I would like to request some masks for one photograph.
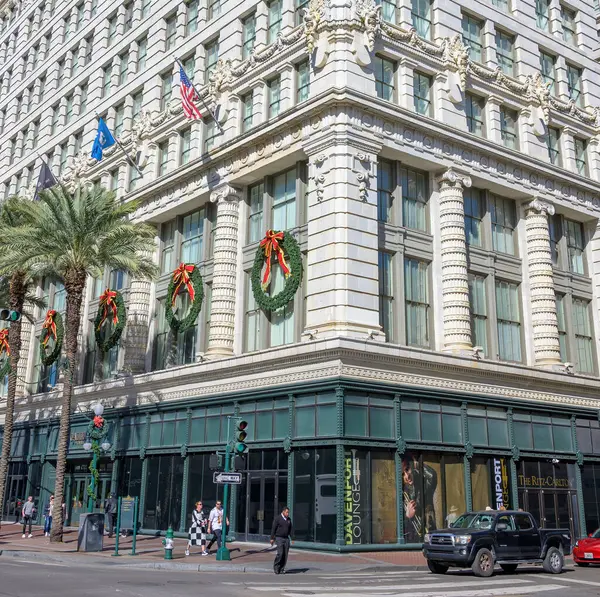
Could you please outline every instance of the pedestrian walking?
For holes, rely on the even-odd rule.
[[[32,496],[29,496],[22,509],[23,525],[23,533],[22,538],[26,538],[26,527],[29,526],[29,532],[28,537],[31,538],[33,537],[32,532],[32,524],[34,515],[36,511],[35,505]]]
[[[54,497],[55,496],[51,495],[49,501],[46,505],[44,509],[44,536],[49,537],[52,524],[52,510],[54,503]]]
[[[222,540],[223,518],[223,513],[222,502],[219,500],[211,511],[209,515],[208,532],[213,534],[213,536],[207,547],[207,552],[209,552],[213,544],[217,541],[217,547],[221,549]],[[230,525],[228,518],[226,521],[226,526]]]
[[[272,546],[275,542],[277,547],[276,556],[274,562],[274,570],[275,574],[285,574],[292,532],[292,522],[289,515],[289,509],[286,505],[279,515],[274,519],[271,531],[271,537],[270,542]]]
[[[192,523],[189,529],[188,538],[188,545],[185,552],[186,557],[190,555],[190,546],[200,544],[202,549],[201,554],[203,556],[210,555],[206,549],[206,537],[208,522],[208,520],[203,510],[203,504],[201,500],[195,503],[195,508],[192,512]]]
[[[116,495],[113,491],[110,495],[105,501],[104,506],[105,515],[106,514],[108,530],[108,537],[112,538],[113,534],[114,524],[114,517],[116,513],[118,508]]]

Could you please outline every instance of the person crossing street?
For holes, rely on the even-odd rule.
[[[289,515],[289,509],[286,505],[282,510],[280,515],[275,518],[272,526],[270,544],[276,543],[277,547],[276,556],[274,562],[274,570],[275,574],[285,574],[292,531],[292,522]]]

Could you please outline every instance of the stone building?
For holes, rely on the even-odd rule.
[[[136,217],[157,225],[156,260],[162,274],[151,284],[113,271],[89,282],[81,331],[81,357],[69,456],[68,517],[75,525],[84,506],[89,456],[82,449],[91,404],[101,400],[112,427],[110,451],[101,459],[100,491],[139,496],[142,530],[186,529],[194,500],[210,504],[221,493],[213,484],[208,458],[231,437],[231,416],[248,420],[250,438],[243,485],[233,489],[231,531],[238,539],[264,538],[279,506],[290,503],[298,545],[313,543],[349,551],[361,545],[395,548],[420,542],[425,531],[444,526],[465,509],[504,505],[529,509],[544,526],[570,526],[575,536],[600,527],[600,435],[598,338],[600,286],[600,150],[600,85],[595,7],[581,0],[379,0],[226,0],[0,1],[0,197],[32,194],[43,156],[65,184],[100,184],[141,205]],[[40,366],[38,342],[45,313],[36,311],[34,326],[25,322],[18,413],[4,516],[12,516],[15,500],[33,492],[42,502],[53,488],[61,381],[59,368]],[[256,252],[267,230],[288,231],[300,245],[304,278],[292,300],[277,312],[264,311],[256,302],[249,279]],[[170,334],[164,312],[171,273],[181,262],[195,264],[203,277],[204,301],[195,326],[183,334]],[[128,307],[127,326],[120,344],[104,356],[96,348],[93,325],[101,292],[108,286],[123,293]],[[179,96],[178,57],[200,90],[203,121],[185,120]],[[98,163],[89,157],[99,114],[104,118],[130,157],[139,159],[140,176],[117,145]],[[64,310],[65,292],[60,280],[42,280],[39,290],[53,309]],[[287,281],[275,263],[271,292],[282,291]]]

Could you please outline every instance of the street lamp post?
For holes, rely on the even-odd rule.
[[[94,415],[89,424],[86,439],[83,445],[84,451],[93,453],[89,469],[91,474],[91,481],[87,489],[88,497],[88,513],[93,512],[95,502],[97,497],[98,481],[98,461],[101,455],[101,451],[107,452],[111,449],[111,444],[108,440],[109,427],[103,417],[104,408],[101,403],[97,403],[92,408]]]

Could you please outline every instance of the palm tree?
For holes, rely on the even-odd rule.
[[[4,504],[4,497],[12,440],[14,420],[14,408],[16,392],[18,365],[20,357],[21,343],[21,320],[11,323],[9,329],[10,363],[11,367],[8,377],[8,386],[2,446],[0,454],[0,522]],[[21,263],[14,263],[15,267],[3,270],[3,276],[0,280],[0,305],[22,313],[29,318],[28,314],[23,313],[24,305],[44,307],[44,303],[29,292],[34,284],[34,280],[27,268]],[[19,225],[19,204],[25,200],[14,197],[4,202],[0,208],[0,226],[13,228]],[[0,251],[2,246],[2,242],[0,238]]]
[[[88,277],[97,277],[107,268],[118,270],[137,276],[152,278],[156,275],[156,267],[148,256],[154,252],[155,228],[149,225],[133,222],[131,218],[138,207],[136,202],[120,203],[114,193],[100,188],[77,187],[72,196],[59,185],[40,193],[40,201],[24,203],[20,208],[24,223],[20,228],[3,228],[0,224],[0,236],[3,240],[4,254],[0,255],[0,273],[5,265],[21,263],[37,276],[50,275],[62,281],[66,291],[66,318],[64,342],[64,353],[66,360],[64,386],[62,398],[55,483],[53,519],[50,541],[62,542],[63,524],[64,483],[72,404],[73,389],[78,363],[78,335],[84,288]]]

